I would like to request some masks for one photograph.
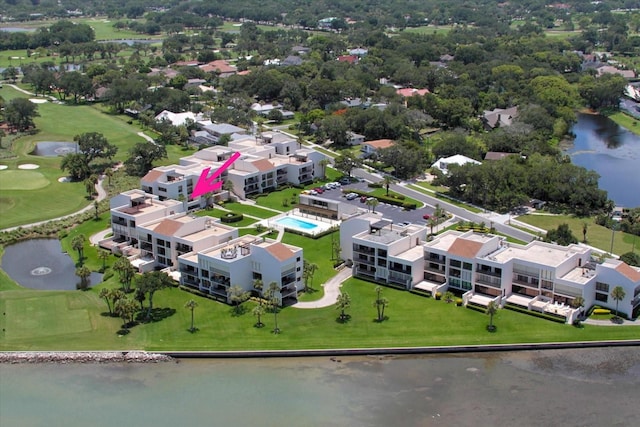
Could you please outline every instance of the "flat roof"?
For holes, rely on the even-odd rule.
[[[534,241],[525,246],[510,244],[503,250],[493,254],[493,259],[500,262],[506,262],[514,258],[546,265],[552,267],[556,267],[562,264],[568,258],[578,253],[584,253],[589,249],[585,248],[584,249],[573,246],[565,247],[537,241]]]

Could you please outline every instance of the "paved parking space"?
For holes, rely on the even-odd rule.
[[[385,218],[389,218],[396,223],[401,223],[405,221],[417,224],[425,225],[427,222],[423,217],[424,214],[433,214],[434,208],[429,206],[423,207],[410,211],[404,211],[401,207],[380,202],[375,208],[375,211],[383,214]],[[347,190],[351,189],[366,192],[371,191],[366,182],[357,182],[352,184],[344,185],[338,189],[326,190],[323,194],[319,194],[318,197],[334,200],[338,200],[344,203],[351,204],[362,209],[369,209],[365,202],[360,202],[360,197],[350,201],[345,198],[343,190]]]

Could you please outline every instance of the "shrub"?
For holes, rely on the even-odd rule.
[[[231,212],[226,214],[220,218],[221,222],[226,223],[232,223],[241,221],[243,218],[243,214],[239,213]]]
[[[435,297],[436,300],[441,300],[442,296],[442,293],[440,292],[436,292]]]
[[[463,299],[459,298],[456,298],[455,302],[456,304],[456,306],[462,306],[463,302]]]

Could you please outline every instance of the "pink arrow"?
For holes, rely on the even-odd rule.
[[[211,169],[212,168],[207,168],[202,171],[198,181],[190,197],[192,199],[210,192],[218,190],[222,187],[222,181],[212,182],[218,177],[227,169],[228,169],[235,160],[242,155],[238,152],[235,152],[223,165],[214,172],[211,176],[207,177]]]

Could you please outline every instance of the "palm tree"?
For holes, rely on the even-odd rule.
[[[81,289],[85,290],[88,286],[88,279],[91,275],[91,271],[88,267],[84,266],[80,266],[80,267],[76,269],[76,274],[80,279],[79,289]]]
[[[261,304],[254,307],[253,312],[252,310],[253,315],[257,317],[257,322],[254,326],[258,328],[260,328],[264,326],[264,325],[261,321],[261,316],[264,315],[265,311],[264,307]]]
[[[378,199],[373,197],[372,198],[368,198],[366,202],[367,206],[371,207],[373,213],[375,213],[375,208],[379,203]]]
[[[496,330],[496,328],[493,324],[493,317],[497,312],[499,308],[498,304],[494,301],[490,301],[486,309],[486,314],[490,316],[490,322],[487,328],[488,331],[492,332]]]
[[[254,279],[253,284],[254,289],[258,291],[259,295],[259,305],[262,306],[262,299],[263,297],[262,292],[264,285],[263,281],[260,279]]]
[[[313,278],[316,271],[319,268],[317,264],[308,262],[305,259],[303,262],[303,276],[305,287],[305,291],[313,289]]]
[[[102,260],[102,271],[104,272],[106,269],[106,261],[109,257],[110,256],[110,252],[105,250],[99,250],[98,253],[98,258]]]
[[[320,160],[319,164],[321,168],[322,173],[322,177],[326,176],[326,167],[330,164],[330,160],[326,158],[322,158],[324,159]]]
[[[385,187],[387,196],[389,195],[389,191],[390,185],[394,182],[394,178],[393,177],[389,175],[385,175],[383,179],[383,184]]]
[[[189,332],[194,332],[197,330],[194,326],[194,309],[198,306],[197,302],[192,299],[185,303],[185,308],[189,309],[191,312],[191,327],[189,328]]]
[[[114,307],[114,311],[124,322],[122,326],[127,331],[129,326],[133,323],[133,318],[137,310],[135,303],[131,300],[126,298],[121,298],[115,303]]]
[[[587,234],[588,226],[587,222],[583,222],[582,227],[583,239],[583,243],[587,243],[587,237],[586,239]]]
[[[625,298],[626,294],[624,290],[621,286],[617,286],[615,287],[614,287],[611,293],[611,297],[616,301],[616,317],[620,317],[619,316],[618,308],[619,302]]]
[[[104,173],[108,180],[108,186],[111,187],[111,179],[114,173],[112,169],[111,168],[107,168]]]
[[[98,200],[94,200],[93,206],[94,208],[94,216],[95,220],[98,220],[99,218],[99,204]]]
[[[86,238],[83,234],[79,234],[72,238],[71,245],[72,249],[77,251],[78,252],[79,260],[80,265],[82,265],[83,259],[83,254],[84,246]]]
[[[109,313],[111,315],[113,314],[112,311],[110,299],[110,290],[107,288],[102,288],[99,294],[99,298],[104,298],[106,302],[108,307]]]
[[[229,299],[233,305],[235,314],[241,314],[241,305],[249,299],[250,294],[244,290],[241,286],[237,285],[233,285],[228,289],[228,293]]]
[[[452,291],[448,291],[444,294],[443,298],[446,303],[450,303],[453,302],[455,296]]]
[[[269,308],[273,311],[274,315],[274,326],[273,333],[278,334],[281,332],[277,322],[277,316],[279,309],[280,301],[278,297],[278,294],[280,290],[278,285],[276,282],[272,282],[269,284],[268,295]]]
[[[374,305],[377,310],[377,321],[381,323],[384,319],[384,312],[386,307],[388,306],[389,302],[386,298],[382,296],[382,289],[379,285],[375,288],[376,296],[376,300],[374,301]]]
[[[342,292],[338,295],[336,309],[340,309],[341,313],[339,318],[342,323],[346,320],[347,316],[344,311],[349,308],[351,302],[349,294],[345,292]]]

